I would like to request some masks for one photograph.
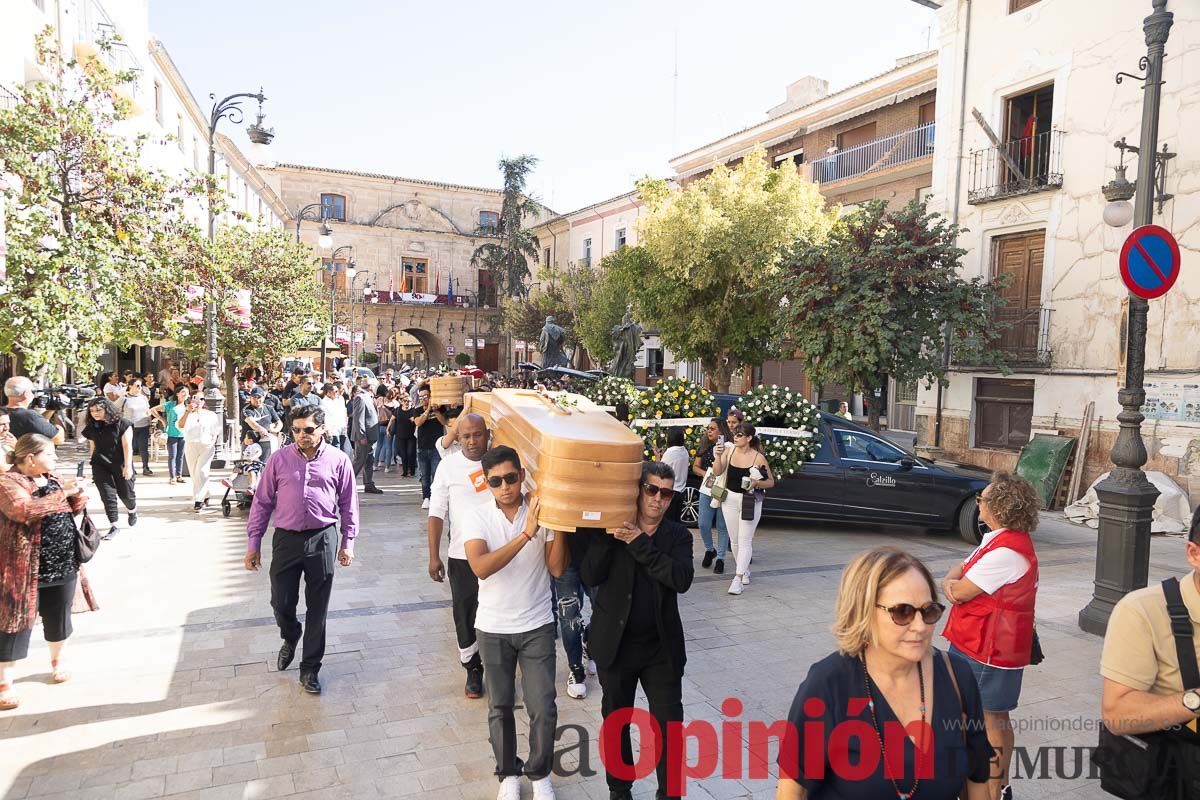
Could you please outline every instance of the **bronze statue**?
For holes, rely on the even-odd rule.
[[[637,323],[633,321],[631,313],[627,311],[621,323],[612,328],[612,338],[614,349],[614,356],[610,370],[610,375],[618,377],[624,377],[632,379],[634,375],[634,367],[638,353],[642,346],[642,336],[643,328]]]
[[[542,356],[542,368],[568,366],[568,360],[564,352],[566,330],[556,323],[555,317],[551,315],[547,317],[538,341],[538,348]]]

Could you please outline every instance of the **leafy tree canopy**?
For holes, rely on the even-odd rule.
[[[526,218],[540,216],[542,209],[541,205],[525,193],[528,177],[537,163],[537,158],[528,154],[509,159],[503,158],[498,163],[504,177],[503,200],[496,225],[481,226],[475,234],[495,239],[478,246],[471,257],[472,267],[488,269],[501,296],[523,296],[527,293],[526,283],[530,275],[529,262],[537,260],[539,239],[524,225]]]

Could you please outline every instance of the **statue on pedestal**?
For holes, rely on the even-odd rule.
[[[614,355],[609,374],[617,377],[634,378],[634,367],[638,353],[642,346],[642,338],[643,328],[637,323],[633,321],[631,312],[627,311],[621,323],[612,328],[612,340],[614,348]]]
[[[555,317],[552,315],[547,317],[538,341],[538,349],[542,356],[542,368],[567,366],[568,360],[564,352],[566,330],[556,323]]]

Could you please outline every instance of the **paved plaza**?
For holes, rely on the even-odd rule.
[[[329,650],[321,676],[326,691],[319,698],[302,693],[295,668],[280,675],[273,666],[280,640],[270,612],[267,573],[243,570],[245,511],[222,520],[218,507],[195,516],[184,486],[167,486],[163,476],[139,480],[141,522],[104,545],[89,570],[102,609],[78,615],[68,654],[74,678],[62,687],[49,684],[48,658],[38,630],[30,657],[15,670],[23,706],[0,716],[0,789],[4,797],[121,800],[158,797],[245,800],[276,797],[355,798],[418,796],[425,798],[491,798],[497,792],[486,728],[486,701],[464,699],[446,585],[433,584],[426,575],[425,521],[417,482],[390,474],[379,478],[385,495],[363,498],[363,525],[352,567],[338,570],[331,603]],[[740,598],[726,595],[728,578],[702,570],[680,604],[689,640],[684,695],[686,718],[719,721],[721,700],[734,696],[744,703],[743,721],[783,719],[808,665],[834,649],[829,629],[839,571],[852,555],[877,543],[900,543],[924,559],[938,576],[970,550],[960,539],[901,529],[765,524],[756,538],[753,583]],[[1037,729],[1017,734],[1039,770],[1070,776],[1082,768],[1085,777],[1015,781],[1017,798],[1104,797],[1071,748],[1094,744],[1100,685],[1097,670],[1101,641],[1077,630],[1074,617],[1090,597],[1095,535],[1048,513],[1036,538],[1042,566],[1038,626],[1048,660],[1027,672],[1017,721]],[[566,697],[565,662],[559,655],[559,722],[591,733],[587,762],[594,775],[580,774],[578,749],[560,759],[568,775],[554,779],[559,798],[607,798],[596,738],[601,718],[599,683],[591,676],[585,701]],[[688,798],[774,797],[774,777],[753,778],[692,781]],[[1181,539],[1156,537],[1152,552],[1152,581],[1184,570]],[[653,778],[639,782],[635,797],[653,796]],[[558,747],[573,748],[577,729],[568,729]],[[1038,745],[1066,748],[1036,754]]]

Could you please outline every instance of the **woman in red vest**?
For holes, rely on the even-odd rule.
[[[1038,577],[1038,562],[1030,534],[1037,528],[1040,500],[1033,486],[1023,478],[1000,471],[978,497],[980,518],[990,529],[972,555],[949,572],[942,581],[942,590],[952,607],[943,635],[951,642],[951,650],[967,658],[979,684],[988,738],[999,757],[998,770],[994,770],[989,788],[991,798],[1011,798],[1008,777],[1014,742],[1009,713],[1017,707],[1024,667],[1030,664]]]

